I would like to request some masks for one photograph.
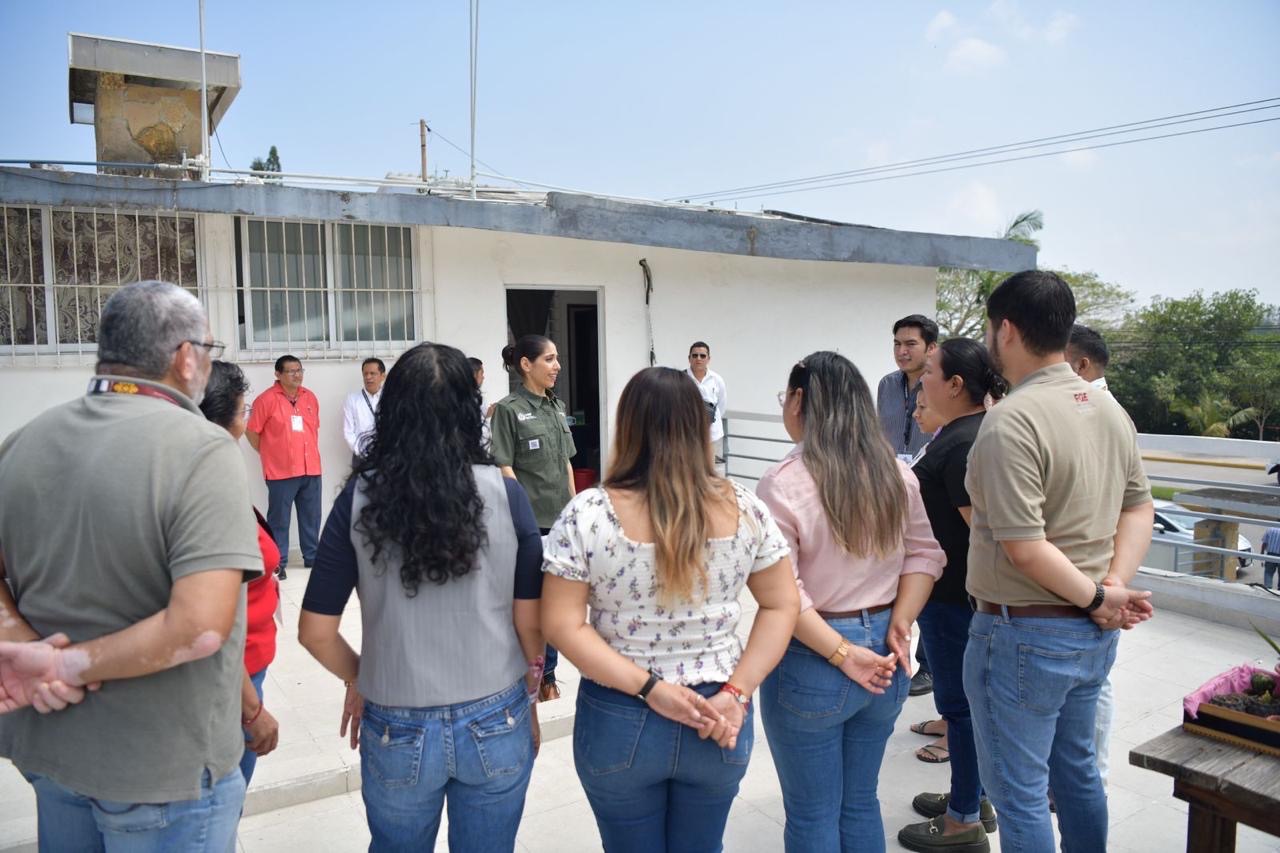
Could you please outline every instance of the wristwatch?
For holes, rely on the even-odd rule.
[[[649,669],[649,676],[647,680],[635,697],[648,704],[648,695],[660,681],[659,677]]]
[[[847,639],[842,638],[840,643],[834,653],[826,660],[832,665],[838,667],[842,664],[851,649],[851,645]]]
[[[1095,582],[1096,589],[1094,597],[1089,605],[1084,608],[1084,613],[1093,613],[1101,606],[1105,599],[1105,587],[1100,583]]]

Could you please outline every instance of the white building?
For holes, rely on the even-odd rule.
[[[321,400],[325,504],[336,494],[350,463],[340,432],[342,398],[360,385],[360,359],[374,354],[388,361],[418,340],[444,341],[486,362],[485,400],[496,400],[509,390],[498,354],[513,334],[547,330],[558,345],[564,366],[557,391],[579,420],[577,467],[599,469],[610,439],[610,418],[626,380],[651,362],[683,368],[689,343],[705,339],[729,389],[732,409],[772,413],[793,361],[816,349],[837,348],[857,363],[871,382],[892,368],[890,325],[903,314],[933,312],[937,266],[1018,271],[1035,265],[1035,248],[1008,241],[896,231],[774,214],[757,214],[568,194],[483,194],[480,199],[412,192],[345,192],[284,186],[206,183],[28,169],[0,169],[0,401],[0,439],[44,409],[82,393],[93,368],[97,309],[118,285],[156,276],[191,288],[207,306],[214,337],[229,344],[226,357],[243,365],[256,393],[271,385],[274,358],[292,352],[307,367],[306,383]],[[260,484],[257,456],[245,446],[246,464]],[[254,499],[265,506],[265,486]]]

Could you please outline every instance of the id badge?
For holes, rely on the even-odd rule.
[[[291,428],[293,432],[303,432],[303,417],[300,415],[291,415]]]

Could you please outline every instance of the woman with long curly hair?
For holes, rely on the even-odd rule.
[[[885,441],[865,378],[847,358],[825,350],[806,357],[792,368],[785,391],[780,393],[785,429],[797,446],[761,479],[757,491],[791,545],[801,589],[801,611],[789,649],[760,689],[762,719],[781,784],[786,820],[784,836],[787,853],[848,850],[884,851],[885,838],[877,794],[879,770],[887,742],[907,695],[910,676],[910,627],[925,604],[944,564],[944,554],[932,534],[916,478]]]
[[[559,517],[547,540],[543,618],[548,636],[581,671],[574,731],[574,763],[598,824],[604,849],[610,853],[721,850],[724,827],[753,747],[752,693],[781,657],[794,626],[799,601],[785,542],[760,500],[714,471],[707,412],[697,388],[682,371],[649,367],[631,378],[619,399],[611,471],[603,486],[579,493]],[[745,647],[736,631],[741,614],[739,596],[745,584],[760,606]]]
[[[543,644],[539,627],[541,541],[530,503],[519,483],[505,477],[482,446],[479,392],[466,356],[450,346],[423,343],[406,352],[387,374],[373,440],[330,512],[302,606],[299,640],[326,668],[348,684],[341,733],[351,724],[351,744],[361,752],[362,792],[375,851],[433,849],[445,803],[448,808],[451,851],[512,851],[539,738],[532,701],[541,679]],[[358,590],[363,628],[362,651],[356,654],[339,633],[339,621],[353,588]]]

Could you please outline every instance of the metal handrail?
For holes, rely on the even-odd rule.
[[[1152,474],[1148,474],[1148,479],[1169,483],[1177,483],[1189,485],[1200,485],[1212,487],[1224,487],[1234,491],[1280,496],[1280,487],[1273,486],[1233,483],[1222,481]]]

